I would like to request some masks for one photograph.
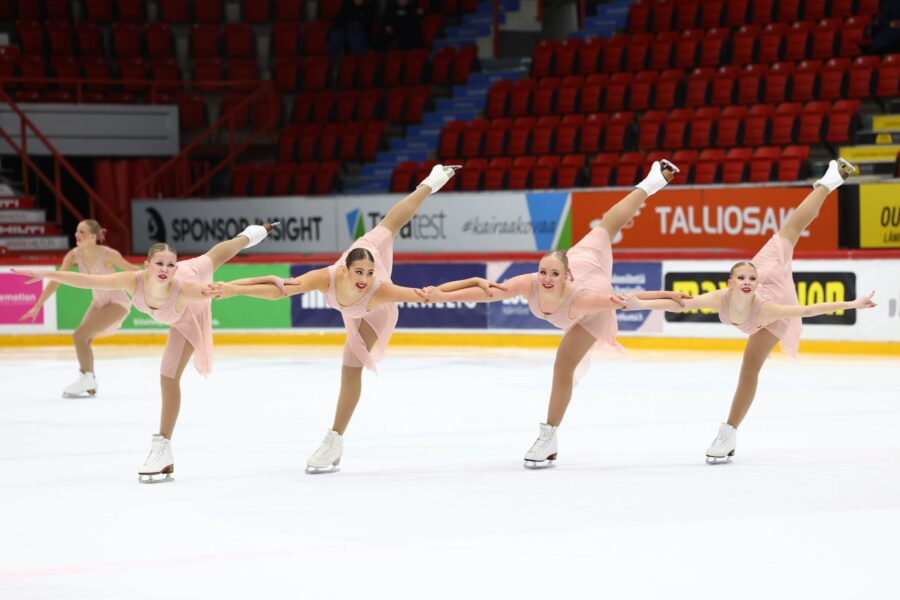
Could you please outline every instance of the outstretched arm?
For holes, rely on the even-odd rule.
[[[227,282],[209,284],[203,292],[205,296],[217,299],[221,299],[239,296],[244,296],[272,300],[282,299],[286,297],[312,291],[326,291],[329,284],[329,275],[326,267],[308,272],[300,276],[288,280],[284,280],[282,285],[278,285],[273,279],[282,280],[275,276],[268,276],[244,279]]]
[[[721,298],[724,290],[719,290],[694,297],[688,297],[683,294],[676,292],[655,291],[649,292],[640,292],[623,296],[626,306],[625,310],[661,310],[669,312],[684,312],[703,309],[719,312],[721,305]]]
[[[45,286],[37,300],[31,309],[30,309],[19,318],[19,322],[29,319],[33,322],[41,308],[46,302],[55,292],[58,288],[60,284],[55,281],[51,281]],[[65,256],[62,263],[59,268],[60,271],[70,271],[73,267],[75,263],[74,256],[74,250],[70,250]]]
[[[489,292],[477,282],[472,287],[456,288],[462,282],[451,282],[435,287],[430,287],[423,289],[430,302],[494,302],[518,296],[527,296],[530,290],[531,282],[531,275],[521,275],[504,282]],[[458,289],[449,292],[442,289],[445,284]],[[477,280],[482,278],[471,278]],[[464,282],[470,280],[460,280]]]
[[[872,308],[877,305],[871,300],[875,291],[848,302],[831,302],[817,303],[805,306],[793,305],[784,305],[768,302],[761,308],[759,321],[762,326],[779,319],[797,317],[812,317],[831,313],[837,311]]]
[[[110,262],[111,262],[113,266],[123,271],[137,271],[142,270],[142,266],[130,263],[124,259],[120,252],[114,249],[109,249]]]
[[[29,283],[44,279],[79,288],[101,290],[123,290],[134,296],[136,286],[135,275],[131,272],[119,272],[111,274],[99,275],[60,271],[17,269],[12,269],[14,273],[30,277]]]

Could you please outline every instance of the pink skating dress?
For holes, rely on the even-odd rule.
[[[721,321],[726,324],[735,326],[748,335],[752,335],[761,329],[765,329],[780,339],[782,351],[796,357],[799,347],[799,342],[802,331],[802,319],[798,317],[777,320],[762,327],[757,325],[759,312],[766,302],[772,302],[783,305],[800,305],[792,275],[792,262],[793,246],[786,240],[775,233],[751,261],[757,270],[758,278],[757,299],[749,317],[740,326],[730,321],[729,293],[725,295],[719,315]]]
[[[594,337],[600,344],[620,350],[621,346],[616,339],[618,330],[615,310],[602,311],[575,319],[569,318],[569,310],[573,301],[581,291],[586,290],[607,294],[613,294],[611,279],[613,265],[611,242],[608,234],[604,228],[596,227],[567,252],[570,270],[574,280],[574,289],[563,304],[555,312],[546,314],[541,311],[539,299],[539,283],[537,274],[532,274],[532,289],[528,301],[530,310],[537,318],[546,320],[556,327],[566,331],[578,324]]]
[[[127,316],[131,306],[131,302],[124,291],[104,290],[92,290],[92,300],[81,322],[83,322],[96,311],[105,306],[112,304],[122,306],[125,310],[124,316],[96,335],[97,338],[111,335],[120,328]],[[74,249],[74,257],[80,273],[99,275],[115,273],[115,268],[106,267],[106,261],[109,250],[107,246],[100,246],[101,251],[93,264],[89,267],[85,264],[78,248]]]
[[[134,307],[158,321],[171,326],[161,365],[161,375],[174,379],[186,344],[193,346],[193,360],[196,371],[205,376],[211,372],[213,343],[212,336],[211,300],[203,300],[189,303],[180,314],[176,309],[177,301],[185,282],[212,283],[213,265],[211,260],[206,254],[192,259],[178,262],[178,268],[174,277],[174,288],[164,306],[156,309],[149,307],[144,296],[142,271],[136,273],[136,292],[133,299]]]
[[[346,331],[346,341],[343,354],[343,365],[351,367],[365,367],[376,372],[376,364],[382,359],[391,336],[395,330],[399,314],[397,305],[393,303],[383,304],[371,310],[367,310],[368,305],[378,288],[385,282],[390,282],[393,262],[393,233],[384,226],[377,226],[356,241],[348,250],[343,253],[336,263],[328,268],[330,281],[326,296],[327,301],[331,307],[341,312]],[[374,274],[375,280],[363,298],[351,305],[343,306],[337,301],[335,277],[338,267],[345,264],[346,257],[353,249],[362,247],[372,253],[375,263]],[[358,330],[362,321],[366,321],[378,338],[370,352]]]

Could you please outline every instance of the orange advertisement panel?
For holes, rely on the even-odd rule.
[[[781,228],[795,208],[810,192],[811,188],[766,187],[762,188],[726,188],[679,190],[665,190],[651,197],[635,218],[623,228],[614,243],[615,248],[642,249],[723,249],[756,251]],[[605,212],[626,195],[626,191],[572,191],[572,239],[574,243],[599,223]],[[834,250],[838,248],[838,213],[837,192],[833,192],[826,200],[818,216],[800,240],[799,247],[804,250]]]

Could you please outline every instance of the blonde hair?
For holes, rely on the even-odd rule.
[[[107,230],[100,225],[99,222],[93,219],[86,219],[81,222],[86,225],[93,235],[95,235],[98,243],[102,243],[105,239]]]
[[[757,270],[755,266],[752,262],[748,261],[742,261],[734,264],[731,268],[729,274],[729,278],[734,276],[734,271],[738,268],[743,266],[747,266],[751,267],[755,270]]]
[[[566,251],[562,250],[556,250],[545,254],[543,258],[550,257],[556,258],[558,260],[563,264],[566,272],[566,278],[571,281],[574,281],[574,276],[569,266],[569,262],[568,257]]]
[[[156,253],[166,251],[171,252],[177,256],[177,252],[175,248],[166,243],[158,243],[151,246],[148,251],[147,258],[148,261],[152,260],[152,258]]]

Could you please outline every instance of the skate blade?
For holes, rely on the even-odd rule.
[[[166,483],[174,480],[171,473],[159,473],[157,474],[139,474],[139,483],[146,484]]]
[[[524,468],[528,470],[537,470],[553,468],[555,467],[555,460],[533,461],[525,459],[523,464]]]
[[[95,390],[90,390],[83,393],[78,394],[74,394],[66,392],[62,392],[62,397],[71,399],[76,398],[83,398],[94,397],[98,391]]]
[[[340,468],[336,465],[331,465],[333,466],[318,468],[320,467],[314,467],[307,465],[304,473],[311,475],[317,475],[335,473],[340,471]]]
[[[732,458],[734,454],[733,450],[730,454],[724,457],[716,457],[707,455],[706,460],[707,465],[727,464],[732,462]]]

